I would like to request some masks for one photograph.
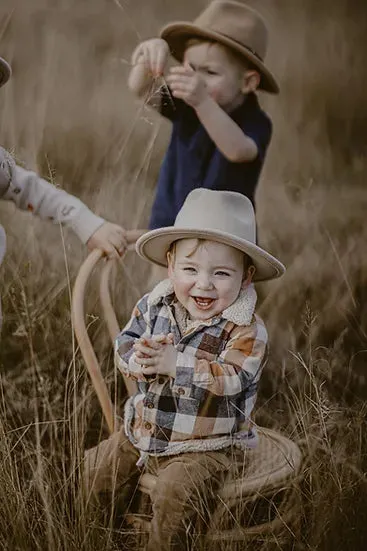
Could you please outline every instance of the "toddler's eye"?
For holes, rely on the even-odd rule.
[[[222,276],[220,277],[226,276],[224,277],[228,277],[231,275],[227,272],[222,271],[218,271],[214,273],[216,274],[214,275]]]
[[[215,71],[208,69],[207,70],[207,74],[212,75],[216,75],[219,74]]]
[[[191,267],[187,267],[183,268],[183,271],[189,273],[194,273],[196,272],[195,268]]]

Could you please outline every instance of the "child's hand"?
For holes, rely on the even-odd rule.
[[[118,225],[108,222],[106,222],[100,226],[89,239],[87,243],[89,250],[92,250],[96,248],[102,249],[105,254],[110,258],[117,258],[123,254],[127,245],[125,234],[126,233],[124,229]]]
[[[142,373],[145,375],[149,375],[158,374],[167,375],[173,378],[176,376],[177,351],[173,345],[173,334],[156,336],[150,339],[144,338],[139,339],[134,343],[135,355],[135,361],[142,366]]]
[[[132,64],[135,65],[141,63],[145,64],[146,71],[154,77],[162,76],[169,56],[169,46],[165,40],[158,38],[147,40],[139,44],[133,53],[132,58]]]
[[[204,80],[187,64],[184,66],[178,66],[171,68],[170,73],[167,77],[167,81],[171,89],[173,96],[181,99],[194,108],[198,107],[201,103],[207,99],[209,95]]]

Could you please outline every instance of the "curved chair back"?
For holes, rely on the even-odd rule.
[[[93,272],[98,263],[104,262],[100,282],[100,300],[112,345],[120,329],[112,303],[109,283],[112,267],[118,261],[105,259],[101,250],[95,250],[90,253],[81,266],[75,281],[72,298],[72,316],[75,334],[100,404],[110,433],[115,431],[115,412],[100,366],[87,330],[84,304],[87,287]],[[134,246],[137,239],[143,232],[143,230],[133,230],[127,233],[128,250],[134,250]],[[136,384],[124,376],[125,385],[129,395],[135,394]]]

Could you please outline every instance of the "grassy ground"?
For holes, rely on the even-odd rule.
[[[280,281],[260,286],[261,307],[271,338],[271,353],[260,391],[257,422],[283,430],[300,443],[304,452],[306,481],[302,489],[303,511],[302,534],[294,548],[316,550],[363,550],[366,536],[366,396],[366,244],[365,141],[367,126],[365,51],[367,24],[367,10],[363,1],[259,0],[253,3],[266,15],[272,29],[269,63],[280,81],[282,93],[278,98],[260,97],[273,120],[275,129],[257,198],[261,243],[287,264],[288,272]],[[0,121],[1,143],[15,153],[16,158],[81,198],[98,213],[129,228],[146,226],[158,171],[169,133],[169,125],[136,104],[125,87],[131,51],[141,38],[152,36],[166,20],[192,18],[205,1],[189,2],[106,0],[2,0],[0,8],[0,54],[12,63],[15,77],[0,93]],[[8,237],[8,253],[1,274],[4,317],[0,355],[1,372],[0,509],[0,548],[12,550],[113,550],[122,545],[112,527],[103,527],[86,511],[78,493],[78,468],[83,447],[97,441],[104,434],[98,407],[73,340],[70,318],[70,288],[85,252],[73,236],[35,219],[4,204],[0,209]],[[96,291],[90,293],[91,328],[107,373],[113,378],[110,349],[95,304]],[[117,280],[118,317],[123,324],[136,297]],[[143,291],[148,270],[134,259],[128,263],[136,284]],[[222,548],[233,549],[231,541]],[[262,550],[271,549],[265,541]]]

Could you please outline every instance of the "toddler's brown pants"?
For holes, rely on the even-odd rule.
[[[187,549],[187,539],[192,521],[199,519],[203,524],[210,513],[217,489],[233,461],[230,451],[220,451],[197,453],[186,453],[174,456],[156,457],[150,456],[145,469],[159,478],[151,496],[153,514],[147,551],[158,551]],[[122,428],[106,440],[86,452],[84,470],[87,490],[98,498],[98,494],[109,492],[116,497],[125,484],[141,473],[136,463],[139,458],[139,452],[128,440]],[[192,540],[189,548],[193,548]]]

